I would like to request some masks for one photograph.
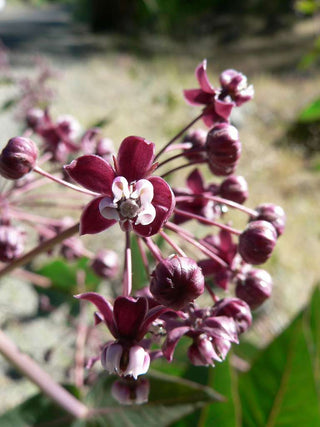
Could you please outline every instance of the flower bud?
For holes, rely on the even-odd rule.
[[[113,141],[109,138],[100,138],[97,143],[95,154],[107,160],[109,160],[114,152],[115,152]]]
[[[35,144],[31,139],[23,137],[15,137],[10,139],[0,155],[0,173],[4,178],[16,180],[24,176],[28,173],[35,167],[38,153],[38,150]]]
[[[19,257],[22,253],[24,249],[24,233],[17,228],[9,225],[0,225],[0,261],[5,262],[11,261]]]
[[[220,76],[220,81],[222,88],[222,92],[225,97],[228,96],[234,101],[237,106],[240,106],[244,103],[252,99],[254,95],[254,90],[252,85],[247,86],[247,77],[241,73],[235,70],[231,69],[226,69]]]
[[[79,136],[81,127],[80,124],[73,116],[69,115],[62,115],[57,118],[56,124],[58,129],[58,130],[62,132],[63,134],[68,136],[71,140]]]
[[[236,325],[238,334],[245,332],[250,326],[252,322],[252,317],[250,309],[247,303],[241,299],[235,298],[225,298],[218,301],[214,306],[212,312],[212,316],[222,316],[231,317],[234,321]]]
[[[200,268],[194,260],[186,257],[181,257],[175,255],[160,262],[152,274],[152,278],[150,286],[150,290],[157,302],[165,306],[178,310],[182,308],[188,303],[200,296],[204,290],[204,277]]]
[[[234,176],[230,176],[223,181],[220,186],[219,192],[222,197],[228,200],[234,201],[234,202],[242,204],[247,200],[248,196],[248,186],[245,178],[241,176],[237,176],[233,175]]]
[[[203,149],[204,149],[206,141],[207,136],[207,132],[201,129],[196,129],[188,132],[184,137],[182,141],[182,142],[187,143],[187,142],[191,144],[191,148],[184,150],[186,154],[186,158],[190,161],[199,161],[203,160],[206,156],[204,151],[197,151]]]
[[[277,240],[277,234],[276,230],[272,224],[266,221],[253,221],[248,224],[246,228],[239,237],[238,251],[241,256],[246,262],[254,265],[266,262],[271,255]]]
[[[34,130],[35,130],[40,126],[42,125],[45,119],[45,111],[38,108],[31,108],[27,113],[26,118],[27,126]]]
[[[124,379],[116,380],[113,384],[111,388],[111,393],[114,399],[119,403],[125,405],[130,405],[134,404],[139,405],[147,402],[148,400],[150,388],[150,384],[148,380],[144,378],[139,378],[138,380]]]
[[[283,234],[285,226],[286,220],[286,216],[284,210],[279,206],[269,203],[264,203],[266,204],[259,205],[256,209],[259,215],[253,219],[256,220],[263,220],[269,222],[273,225],[276,230],[278,237]]]
[[[240,143],[237,129],[233,126],[227,123],[220,123],[212,128],[209,132],[207,137],[206,146],[209,166],[212,172],[216,175],[224,176],[229,175],[234,172],[236,166],[241,154],[241,141]]]
[[[236,283],[236,293],[237,297],[245,301],[249,305],[252,310],[260,306],[264,301],[270,297],[272,290],[273,283],[270,275],[267,271],[260,269],[253,269],[247,273],[243,279],[239,278]]]
[[[221,361],[214,348],[211,340],[204,334],[202,334],[194,340],[193,344],[188,348],[187,354],[189,359],[193,365],[198,366],[210,366],[208,365],[214,366],[214,360]]]
[[[117,253],[111,250],[105,250],[101,249],[96,255],[92,262],[91,267],[95,273],[100,277],[107,279],[111,279],[117,276],[119,269],[119,261]]]

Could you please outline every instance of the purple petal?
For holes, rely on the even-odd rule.
[[[217,98],[216,98],[214,102],[215,108],[216,113],[224,119],[227,120],[229,119],[232,109],[235,105],[235,103],[233,102],[229,102],[221,100]]]
[[[98,197],[90,202],[85,208],[81,216],[80,221],[80,235],[89,234],[95,234],[100,232],[108,228],[117,222],[116,220],[108,219],[104,218],[100,213],[99,207],[100,201],[105,197]]]
[[[153,235],[157,233],[171,215],[173,211],[175,204],[175,198],[172,191],[170,187],[165,180],[160,177],[150,177],[149,180],[152,184],[154,189],[154,195],[152,203],[156,210],[156,214],[155,218],[153,222],[147,225],[133,225],[134,231],[139,235],[144,237],[148,237]]]
[[[232,342],[239,343],[238,338],[236,326],[234,319],[230,317],[222,316],[216,316],[208,318],[204,321],[204,326],[201,328],[208,333],[213,337],[224,339],[228,340]]]
[[[205,92],[201,89],[188,89],[183,91],[184,97],[189,104],[194,105],[200,105],[204,104],[205,105],[209,104],[214,101],[213,100],[213,94],[209,94]]]
[[[209,105],[204,109],[202,119],[206,126],[210,128],[215,124],[226,121],[222,116],[218,115],[215,108],[215,104],[210,104],[212,105]]]
[[[149,311],[142,324],[140,330],[140,334],[138,334],[142,337],[140,339],[144,338],[143,337],[147,332],[150,324],[156,319],[164,313],[171,310],[167,308],[160,305],[159,305],[149,310]]]
[[[196,194],[200,194],[204,192],[204,183],[203,178],[201,172],[197,169],[196,169],[188,176],[187,181],[187,185],[192,192]]]
[[[201,64],[198,65],[195,71],[195,74],[198,81],[202,90],[209,93],[214,94],[215,94],[215,92],[208,79],[206,70],[207,62],[205,59]]]
[[[173,358],[173,354],[176,346],[181,337],[187,333],[190,329],[190,327],[188,326],[183,326],[172,329],[172,330],[167,332],[167,338],[163,346],[163,354],[169,362],[171,362]]]
[[[125,297],[117,297],[114,303],[114,320],[117,327],[119,337],[133,339],[137,338],[138,334],[147,312],[148,308],[148,303],[146,298],[142,297],[135,300],[133,298]]]
[[[148,141],[143,138],[134,136],[129,136],[123,140],[118,151],[117,162],[117,171],[118,175],[123,176],[127,179],[129,183],[139,180],[148,176],[154,160],[155,154],[155,147],[154,143]]]
[[[80,295],[75,295],[75,298],[89,301],[95,305],[96,306],[103,317],[105,322],[109,329],[112,334],[116,337],[115,333],[115,329],[113,319],[113,309],[111,304],[101,295],[95,292],[86,292],[88,293],[78,294]]]
[[[72,161],[69,165],[65,166],[65,170],[67,171],[71,178],[84,187],[92,191],[102,194],[111,195],[111,186],[115,177],[115,173],[110,164],[100,157],[95,155],[84,155]]]

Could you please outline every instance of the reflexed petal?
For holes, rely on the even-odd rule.
[[[214,94],[215,92],[208,79],[206,69],[207,65],[207,61],[205,59],[202,63],[197,66],[195,73],[197,79],[199,83],[202,90],[209,93]]]
[[[115,331],[113,319],[113,309],[111,304],[101,295],[95,292],[89,292],[81,294],[75,295],[75,298],[89,301],[95,305],[98,309],[111,333],[115,336]]]
[[[224,339],[228,340],[232,342],[238,343],[238,336],[235,322],[233,318],[225,316],[217,316],[208,318],[204,322],[203,330],[204,330],[211,336],[217,338]]]
[[[130,193],[129,189],[128,182],[125,177],[121,176],[117,176],[114,180],[112,184],[112,190],[114,197],[114,203],[115,203],[124,197],[126,199],[130,197]]]
[[[117,169],[118,175],[124,176],[129,182],[137,181],[148,176],[155,156],[155,147],[154,143],[148,141],[143,138],[134,136],[129,136],[123,140],[118,151],[117,162]]]
[[[117,205],[113,203],[113,199],[109,197],[105,197],[103,198],[102,198],[99,204],[99,211],[102,216],[107,219],[119,221],[120,219],[119,213],[118,213],[117,209]]]
[[[215,124],[219,123],[220,122],[225,122],[224,118],[223,118],[217,114],[214,103],[213,105],[212,103],[211,105],[209,105],[204,109],[202,119],[206,126],[210,128]]]
[[[72,179],[84,187],[92,191],[102,194],[111,195],[111,189],[112,183],[115,177],[115,173],[110,164],[100,157],[95,155],[85,155],[73,160],[69,165],[65,165],[65,169]]]
[[[175,204],[175,198],[172,191],[170,187],[165,180],[159,177],[150,177],[149,180],[153,186],[154,191],[154,195],[152,203],[156,210],[156,214],[155,218],[153,222],[147,225],[133,225],[134,231],[139,235],[144,237],[148,237],[156,234],[172,214]]]
[[[189,104],[194,105],[200,105],[204,104],[205,105],[209,104],[213,102],[214,96],[213,94],[209,94],[205,92],[201,89],[188,89],[183,91],[184,97]]]
[[[123,373],[124,376],[131,375],[135,380],[140,375],[144,374],[148,371],[150,364],[150,357],[143,347],[136,345],[130,348],[129,353],[129,361],[128,365],[126,369]]]
[[[117,221],[104,218],[100,213],[99,206],[101,201],[104,197],[98,197],[90,202],[85,208],[81,216],[80,221],[80,235],[89,234],[95,234],[100,232],[108,228],[117,222]]]
[[[176,346],[181,337],[191,330],[189,326],[181,326],[168,331],[167,334],[167,338],[163,346],[163,354],[169,362],[171,362],[173,358],[173,354]]]
[[[137,337],[140,341],[141,340],[147,332],[151,323],[164,313],[166,312],[170,312],[172,310],[160,305],[158,305],[149,310],[147,315],[146,316],[140,329],[139,336]],[[150,306],[150,299],[152,302],[152,298],[148,298],[149,304],[149,308]]]
[[[229,102],[221,100],[217,98],[215,100],[215,109],[216,113],[224,119],[227,120],[229,119],[232,109],[235,105],[235,103],[231,101]]]
[[[237,106],[241,106],[244,103],[250,100],[254,97],[254,89],[252,85],[251,85],[245,89],[241,90],[241,91],[235,98],[235,102]]]
[[[147,312],[148,306],[147,299],[142,297],[135,300],[131,298],[125,297],[117,297],[114,303],[114,320],[118,330],[118,335],[123,338],[134,339],[138,336],[139,331],[144,319]]]
[[[187,178],[187,185],[190,190],[192,190],[192,192],[196,194],[200,194],[204,192],[204,183],[203,178],[201,172],[197,169],[195,169]]]

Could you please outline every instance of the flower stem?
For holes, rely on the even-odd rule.
[[[170,174],[174,172],[192,165],[206,163],[206,160],[201,161],[197,160],[198,161],[189,162],[185,164],[179,166],[170,170],[160,176],[163,178]]]
[[[74,417],[81,419],[86,418],[89,412],[88,408],[65,389],[57,383],[34,361],[28,356],[20,352],[13,342],[0,330],[0,353],[19,370],[31,381],[39,387],[41,391],[54,401],[61,407]]]
[[[203,111],[201,114],[194,119],[185,127],[168,142],[158,153],[155,158],[156,161],[159,157],[167,148],[168,147],[182,135],[194,124],[203,116]]]
[[[52,238],[43,242],[43,243],[39,245],[21,257],[13,261],[4,268],[0,270],[0,278],[4,276],[15,269],[24,265],[31,261],[35,257],[40,254],[49,250],[57,244],[79,232],[79,223],[78,223],[63,231]]]
[[[127,296],[126,297],[130,295],[132,290],[132,259],[131,246],[131,242],[130,231],[126,231],[125,256],[124,263],[124,267],[123,288],[123,296]]]
[[[141,257],[144,267],[147,277],[151,276],[150,275],[148,259],[146,254],[145,249],[143,246],[143,242],[141,238],[139,237],[137,237],[137,242]]]
[[[161,262],[163,259],[161,252],[157,245],[154,243],[150,237],[144,237],[143,240],[150,251],[153,257],[159,262]]]
[[[163,161],[158,164],[157,169],[162,166],[168,163],[169,162],[181,157],[185,157],[192,156],[195,154],[203,152],[205,152],[205,149],[201,149],[203,148],[199,149],[193,150],[189,152],[183,152],[175,155]]]
[[[198,220],[209,225],[217,226],[217,227],[236,235],[240,235],[241,233],[242,232],[224,224],[222,224],[218,222],[209,220],[204,217],[175,208],[174,212],[178,214],[189,218]]]
[[[54,176],[47,172],[43,170],[38,166],[36,166],[33,170],[39,174],[57,183],[65,186],[66,187],[85,194],[93,196],[99,196],[99,194],[83,188],[77,186],[73,184],[67,182],[55,176]]]
[[[161,230],[160,229],[159,233],[169,244],[180,256],[185,257],[187,256],[183,250],[169,237],[166,233]]]

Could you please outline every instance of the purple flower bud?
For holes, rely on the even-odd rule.
[[[264,203],[266,204],[259,205],[256,209],[258,216],[251,220],[263,220],[271,223],[275,227],[278,237],[283,234],[285,226],[286,220],[286,216],[284,210],[279,206],[269,203]]]
[[[247,303],[241,299],[235,298],[224,298],[217,302],[213,308],[212,313],[213,316],[222,316],[231,317],[234,321],[236,325],[238,334],[245,332],[250,326],[252,322],[252,318],[251,311]]]
[[[212,128],[209,132],[207,137],[206,146],[209,166],[212,172],[216,175],[224,176],[229,175],[234,172],[236,166],[241,154],[241,141],[240,143],[237,129],[233,126],[227,123],[220,123]]]
[[[114,145],[112,140],[108,138],[100,138],[97,143],[95,154],[107,160],[109,160],[114,152],[115,152]]]
[[[236,283],[236,293],[237,297],[245,301],[249,305],[252,310],[260,306],[264,301],[270,297],[272,290],[273,283],[270,275],[267,271],[260,269],[253,269],[246,274],[244,278],[239,278]]]
[[[272,224],[266,221],[253,221],[248,224],[246,228],[239,237],[238,251],[241,256],[246,262],[254,265],[266,262],[271,255],[277,240],[277,234],[276,230]]]
[[[245,202],[248,197],[248,186],[245,178],[241,176],[236,176],[234,175],[227,178],[221,183],[219,191],[220,195],[224,198],[241,204]]]
[[[24,249],[24,232],[15,227],[8,225],[0,225],[0,261],[7,262],[17,258],[21,255]]]
[[[34,130],[36,130],[36,128],[42,125],[42,124],[45,119],[45,111],[42,110],[38,108],[30,108],[32,109],[28,110],[26,117],[27,126]]]
[[[126,405],[130,405],[134,404],[139,405],[147,402],[148,400],[150,388],[150,384],[148,380],[144,378],[141,378],[137,380],[128,379],[124,379],[116,380],[113,384],[111,388],[111,393],[114,399],[115,399],[121,404]]]
[[[231,69],[226,69],[220,76],[220,81],[222,88],[222,93],[224,97],[228,96],[234,101],[237,106],[239,106],[248,101],[252,99],[254,95],[254,90],[252,85],[247,86],[247,77],[241,73],[235,70]]]
[[[119,269],[119,261],[117,253],[111,250],[105,250],[101,249],[96,255],[92,262],[91,267],[96,274],[100,277],[108,279],[111,279],[117,276]]]
[[[144,348],[138,345],[135,345],[128,347],[114,341],[113,343],[107,344],[104,348],[101,355],[101,362],[103,367],[110,373],[115,373],[120,376],[131,376],[136,379],[140,375],[144,374],[148,371],[150,364],[150,357]]]
[[[4,178],[16,180],[22,177],[31,171],[35,166],[38,154],[38,150],[35,144],[31,139],[23,137],[15,137],[10,139],[0,155],[0,173]]]
[[[181,257],[175,255],[160,262],[152,274],[153,277],[150,286],[150,290],[156,300],[163,305],[177,310],[182,308],[188,303],[200,296],[204,290],[204,277],[200,268],[194,260],[186,257]]]
[[[188,132],[184,137],[182,141],[182,142],[187,143],[187,142],[191,144],[191,148],[185,150],[185,153],[187,153],[186,158],[190,161],[199,161],[203,160],[206,156],[205,151],[200,151],[198,150],[204,149],[206,143],[207,133],[207,132],[201,129],[196,129]]]

